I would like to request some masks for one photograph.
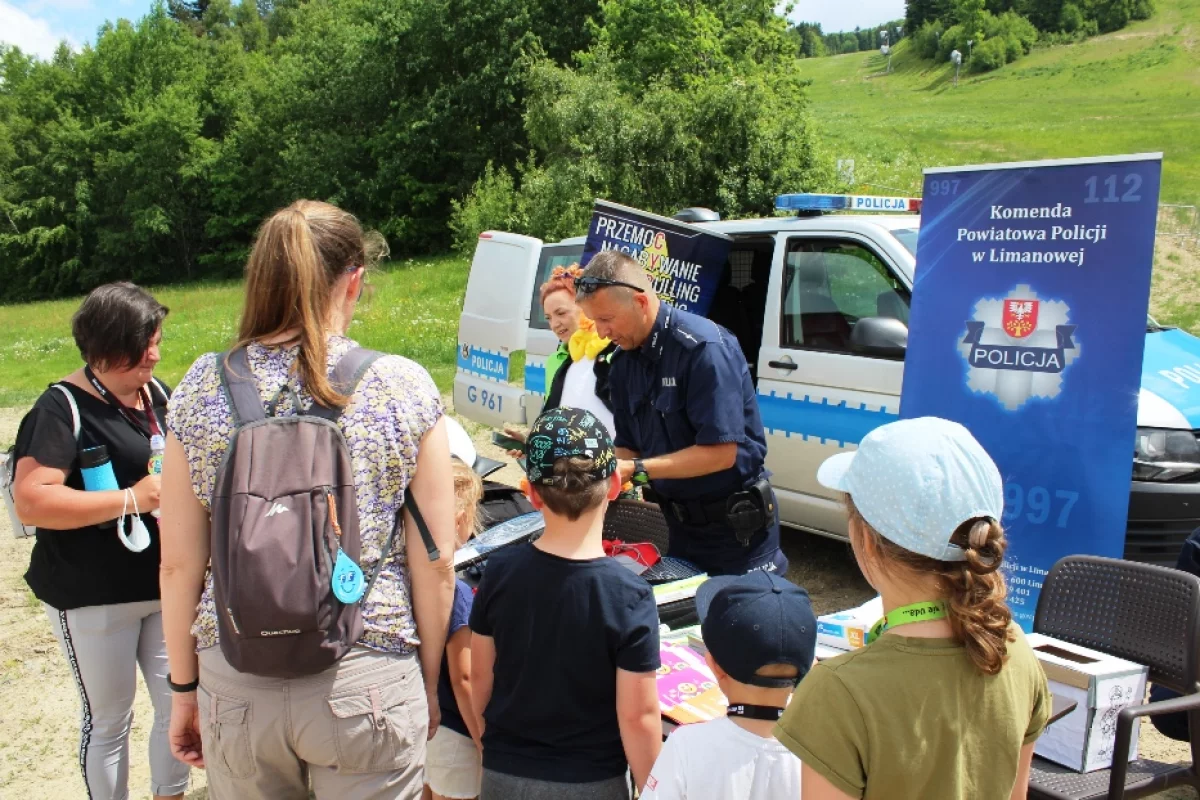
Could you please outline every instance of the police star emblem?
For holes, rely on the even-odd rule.
[[[1075,340],[1076,325],[1070,323],[1071,310],[1064,301],[1041,298],[1029,284],[1019,284],[1005,297],[982,298],[975,304],[972,318],[966,321],[966,331],[959,340],[958,350],[967,364],[966,384],[974,392],[991,395],[1008,411],[1017,411],[1033,398],[1052,399],[1060,394],[1063,374],[1080,354],[1080,346]]]

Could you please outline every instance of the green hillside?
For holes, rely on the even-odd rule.
[[[876,52],[802,60],[798,69],[813,81],[810,97],[829,155],[856,160],[855,182],[911,192],[920,190],[922,167],[930,166],[1161,151],[1165,154],[1162,202],[1200,205],[1200,0],[1157,0],[1155,18],[1079,44],[1041,48],[996,72],[961,76],[957,89],[953,85],[953,67],[918,59],[906,39],[893,50],[892,74],[884,75],[887,58]]]

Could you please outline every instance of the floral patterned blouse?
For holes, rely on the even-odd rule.
[[[385,356],[377,360],[363,378],[339,420],[353,463],[361,537],[361,566],[368,575],[378,561],[415,468],[419,441],[444,413],[441,398],[429,374],[416,363],[398,356]],[[193,489],[205,509],[209,509],[217,472],[233,433],[231,410],[220,385],[216,353],[200,356],[171,395],[166,426],[182,444],[187,457]],[[358,643],[383,652],[409,653],[418,643],[411,601],[411,586],[403,540],[399,535],[363,608],[364,634]],[[247,347],[248,360],[264,404],[272,400],[289,378],[305,409],[313,403],[291,371],[298,348],[252,344]],[[216,645],[218,639],[211,570],[207,576],[193,629],[198,651]],[[328,338],[328,368],[357,344],[340,335]],[[278,416],[290,416],[295,410],[286,392],[277,409]]]

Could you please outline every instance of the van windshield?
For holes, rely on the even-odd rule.
[[[894,229],[889,232],[915,257],[917,245],[918,233],[918,229],[914,228],[906,228],[904,229]]]

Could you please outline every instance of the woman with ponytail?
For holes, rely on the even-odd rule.
[[[846,494],[851,545],[862,574],[881,595],[885,615],[874,628],[865,647],[816,665],[800,684],[776,730],[776,737],[802,760],[802,800],[998,800],[1025,798],[1033,747],[1046,724],[1051,706],[1047,682],[1031,649],[1012,619],[1000,570],[1007,542],[1000,521],[1003,509],[1003,482],[991,458],[963,426],[936,417],[893,422],[869,433],[856,452],[833,455],[817,472],[821,484]]]
[[[273,214],[259,229],[246,269],[246,294],[235,348],[245,347],[245,362],[264,406],[274,417],[293,417],[318,405],[342,410],[336,421],[350,455],[361,547],[360,568],[376,579],[362,602],[362,636],[337,664],[319,673],[295,678],[266,677],[234,670],[218,646],[218,623],[210,561],[210,509],[217,476],[235,430],[232,410],[221,388],[220,354],[201,355],[171,397],[166,422],[168,434],[162,479],[162,605],[173,701],[170,735],[173,754],[186,764],[207,767],[209,795],[214,800],[304,800],[312,787],[318,799],[417,798],[422,794],[426,741],[439,725],[437,686],[454,591],[455,500],[450,452],[440,393],[424,368],[400,356],[382,356],[368,365],[348,395],[332,384],[329,371],[357,344],[346,336],[369,270],[387,250],[381,236],[365,233],[352,215],[324,202],[299,201]],[[383,555],[409,488],[442,555],[431,561],[406,509],[402,534]],[[279,564],[280,584],[268,590],[282,595],[301,574]],[[270,452],[255,451],[255,469],[277,469]],[[276,503],[267,515],[307,513]]]

